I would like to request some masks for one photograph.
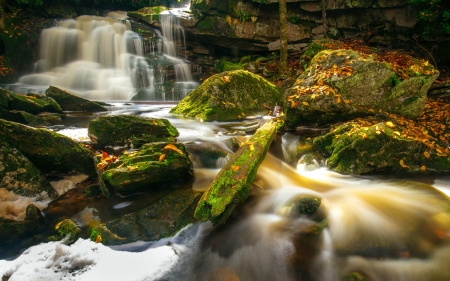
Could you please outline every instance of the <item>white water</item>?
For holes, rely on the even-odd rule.
[[[50,86],[55,86],[67,90],[72,93],[93,100],[129,100],[141,90],[151,93],[142,97],[147,100],[165,100],[167,95],[169,100],[179,100],[185,96],[199,84],[194,82],[189,64],[184,60],[177,57],[178,52],[185,50],[185,41],[184,30],[179,24],[179,20],[172,14],[161,15],[162,35],[156,29],[154,34],[158,34],[162,38],[146,42],[145,49],[143,39],[136,33],[131,30],[130,23],[123,18],[127,16],[113,12],[109,17],[81,16],[74,20],[62,20],[56,26],[42,31],[40,39],[40,59],[35,65],[35,73],[27,75],[21,77],[16,84],[9,86],[11,90],[20,93],[42,93]],[[163,83],[168,82],[166,77],[169,72],[168,67],[172,67],[177,85],[173,88],[176,94],[166,94]],[[151,54],[156,61],[149,64],[145,56]],[[160,46],[155,50],[156,45],[164,41],[164,46]],[[162,97],[156,98],[155,92],[159,92]],[[158,74],[159,80],[154,76]]]
[[[412,182],[408,183],[339,175],[324,168],[306,169],[299,166],[296,170],[270,153],[259,168],[251,198],[223,226],[215,227],[208,223],[195,224],[183,230],[175,237],[157,242],[140,242],[110,248],[81,239],[71,247],[57,243],[46,243],[31,248],[14,261],[0,260],[0,274],[7,274],[13,280],[177,280],[225,280],[338,281],[344,275],[354,271],[360,272],[372,281],[448,281],[450,274],[450,216],[448,212],[449,200],[442,192],[448,191],[449,176],[432,181],[434,187]],[[200,123],[193,120],[175,119],[167,113],[168,107],[123,104],[116,113],[131,114],[169,119],[180,131],[179,141],[191,146],[207,144],[226,150],[227,130],[222,122]],[[316,223],[311,216],[291,216],[292,205],[300,196],[313,195],[322,198],[321,209],[328,220],[328,226],[321,232],[310,234]],[[218,172],[217,168],[206,168],[196,165],[194,189],[203,190]],[[286,151],[292,151],[291,145],[299,142],[293,135],[281,138]]]

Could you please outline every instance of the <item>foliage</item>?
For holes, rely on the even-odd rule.
[[[299,16],[297,15],[293,15],[289,17],[289,22],[294,23],[294,24],[299,22],[300,20]]]
[[[432,36],[439,35],[450,35],[450,4],[448,0],[409,0],[409,3],[414,6],[418,7],[419,11],[417,17],[419,22],[420,36],[424,38],[428,38]]]
[[[86,0],[71,0],[71,2],[78,4],[84,5],[88,5],[92,4],[92,1],[95,5],[108,4],[117,4],[127,6],[127,7],[138,8],[150,6],[166,5],[170,5],[174,3],[180,3],[182,0],[133,0],[129,1],[125,0],[92,0],[94,1]],[[50,2],[49,0],[15,0],[19,5],[30,6],[34,7],[41,6],[45,3]]]
[[[238,10],[236,14],[240,21],[248,21],[252,18],[251,17],[250,13],[242,10]]]

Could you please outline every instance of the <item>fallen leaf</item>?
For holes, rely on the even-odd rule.
[[[405,163],[404,165],[404,160],[403,159],[399,161],[400,166],[404,168],[409,168],[409,165],[408,167]]]
[[[223,82],[227,83],[231,81],[231,80],[230,76],[226,75],[224,76],[222,76],[221,79]]]
[[[395,126],[391,121],[387,121],[386,123],[385,121],[386,126],[388,126],[390,128],[396,127]]]
[[[236,172],[237,171],[240,169],[240,166],[232,166],[231,169]]]
[[[422,154],[427,158],[429,158],[431,156],[429,152],[427,151],[426,151]]]
[[[161,154],[159,158],[159,162],[163,161],[165,159],[166,155],[164,152],[163,154]]]
[[[427,167],[426,169],[426,166],[421,166],[421,170],[424,171],[426,171]]]
[[[308,102],[304,101],[301,103],[306,106],[310,105],[309,104]]]

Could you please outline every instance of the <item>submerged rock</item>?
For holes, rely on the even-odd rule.
[[[97,225],[91,229],[90,236],[93,241],[100,241],[106,245],[114,245],[128,243],[140,240],[147,241],[153,241],[172,236],[185,226],[195,221],[193,213],[201,194],[190,189],[174,191],[165,196],[141,210],[137,212],[128,214],[118,219],[102,224]]]
[[[407,70],[412,73],[405,78],[398,77],[393,66],[385,62],[376,61],[373,57],[349,50],[326,50],[318,53],[313,59],[310,66],[297,80],[294,86],[286,91],[287,96],[286,127],[291,130],[300,125],[318,126],[339,121],[347,121],[354,118],[372,115],[381,110],[410,118],[417,118],[425,107],[426,92],[439,74],[433,67],[425,62],[418,61]]]
[[[28,197],[42,196],[42,192],[46,192],[49,198],[56,198],[58,194],[50,184],[40,170],[33,165],[19,150],[10,146],[5,142],[0,142],[0,186],[7,189],[8,191],[12,191],[16,194]]]
[[[88,126],[88,133],[92,141],[99,147],[112,146],[128,146],[134,143],[134,148],[137,148],[144,143],[148,142],[169,141],[175,141],[177,136],[179,135],[178,130],[166,119],[147,118],[125,115],[115,115],[111,116],[101,116],[91,120]]]
[[[119,160],[109,165],[106,171],[102,173],[100,179],[108,187],[114,188],[117,193],[124,196],[135,193],[147,191],[168,183],[193,177],[193,169],[192,164],[186,152],[184,145],[180,143],[155,142],[146,144],[138,151],[128,154],[122,155]]]
[[[95,175],[96,173],[92,157],[92,152],[88,149],[83,147],[79,144],[67,137],[46,129],[38,129],[22,125],[17,123],[6,121],[0,119],[0,141],[6,142],[12,147],[17,149],[24,155],[38,168],[44,173],[54,171],[65,173],[76,172],[88,175]]]
[[[74,95],[67,92],[56,87],[50,86],[46,91],[46,96],[52,98],[58,102],[61,107],[63,111],[87,111],[92,112],[107,111],[107,108],[93,101],[88,100]]]
[[[251,115],[267,115],[270,109],[275,107],[284,105],[284,95],[272,84],[263,78],[244,70],[235,70],[221,73],[213,76],[204,81],[198,88],[194,90],[174,107],[170,111],[170,113],[183,115],[189,117],[193,117],[205,121],[224,121],[241,119]]]
[[[13,110],[25,111],[32,114],[44,112],[54,112],[61,113],[62,109],[55,100],[50,97],[41,96],[37,95],[35,96],[31,95],[27,96],[13,93],[13,92],[4,89],[0,89],[0,100],[2,100],[1,104],[7,104],[4,109]]]
[[[437,137],[433,137],[432,133],[420,125],[392,114],[362,119],[358,119],[333,127],[329,133],[315,138],[313,142],[317,149],[328,157],[327,166],[331,169],[342,174],[360,174],[374,172],[405,173],[448,173],[450,169],[450,151],[445,144]]]

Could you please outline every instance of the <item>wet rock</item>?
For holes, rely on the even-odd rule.
[[[152,7],[145,7],[140,9],[136,11],[128,11],[127,14],[130,17],[147,23],[153,25],[155,25],[159,19],[159,14],[163,11],[167,10],[167,7],[161,6],[156,6]]]
[[[133,147],[137,148],[144,143],[159,141],[174,141],[179,134],[177,129],[166,119],[146,118],[134,116],[120,115],[115,115],[113,116],[101,116],[90,121],[88,125],[88,134],[95,145],[99,147],[112,146],[128,146],[134,143]]]
[[[445,143],[437,137],[433,137],[427,129],[418,124],[411,123],[399,118],[394,119],[395,115],[380,115],[375,118],[358,119],[333,127],[328,134],[315,138],[313,142],[317,149],[328,157],[327,166],[334,171],[344,174],[360,174],[374,172],[403,173],[448,173],[450,169],[450,152]]]
[[[155,142],[143,145],[140,150],[130,154],[125,154],[120,157],[119,160],[109,165],[107,169],[101,175],[101,180],[108,186],[113,187],[118,194],[125,196],[135,193],[148,191],[165,184],[176,181],[193,177],[192,163],[187,154],[184,145],[180,143]]]
[[[54,99],[48,97],[36,95],[37,96],[31,95],[27,96],[13,93],[13,92],[4,89],[0,89],[0,96],[3,96],[2,100],[7,99],[7,107],[4,109],[23,111],[33,114],[44,112],[56,112],[61,113],[62,109]]]
[[[25,125],[34,126],[46,126],[51,125],[51,124],[42,118],[26,112],[24,111],[10,111],[0,107],[0,118],[5,120],[23,124]]]
[[[107,111],[108,109],[100,104],[74,95],[67,92],[56,87],[50,86],[46,91],[46,96],[51,98],[55,100],[61,106],[62,110],[67,111],[83,111],[94,112]]]
[[[97,225],[91,229],[91,240],[101,240],[104,245],[114,245],[128,243],[140,240],[147,241],[153,241],[172,236],[177,233],[180,229],[195,221],[193,213],[201,194],[190,189],[174,191],[165,196],[141,210],[137,212],[128,214],[120,218],[106,223]],[[98,238],[99,234],[101,238]]]
[[[42,196],[42,192],[44,192],[51,198],[57,198],[57,193],[50,184],[40,170],[33,165],[28,158],[21,153],[18,149],[12,147],[5,142],[0,142],[0,186],[19,195],[30,197]]]
[[[57,241],[65,239],[65,243],[67,244],[71,244],[75,242],[80,236],[80,230],[76,224],[72,220],[68,219],[64,219],[56,224],[55,229],[57,233],[57,234],[49,237],[48,240],[51,241]]]
[[[96,173],[92,157],[92,152],[88,149],[83,147],[69,138],[46,129],[37,129],[0,119],[0,140],[19,150],[25,156],[38,168],[44,173],[54,171],[65,173],[76,172],[88,175],[95,175]]]
[[[294,86],[287,90],[286,128],[291,129],[301,125],[318,126],[333,122],[350,120],[354,118],[372,115],[382,110],[391,113],[395,113],[408,118],[417,118],[424,108],[427,90],[440,73],[431,66],[420,61],[410,69],[421,69],[421,73],[417,72],[402,81],[393,70],[393,66],[385,62],[375,61],[373,57],[361,54],[357,52],[348,50],[326,50],[317,54],[313,59],[310,66],[297,80]]]
[[[29,237],[38,232],[41,228],[45,222],[45,220],[38,208],[30,204],[27,208],[27,215],[24,221],[18,221],[10,219],[0,217],[0,244],[3,248],[5,244],[11,243],[16,244],[22,242],[22,239]]]
[[[284,102],[284,97],[275,86],[263,78],[243,70],[237,70],[220,73],[209,78],[201,85],[171,109],[171,113],[192,117],[205,121],[223,121],[243,119],[247,116],[254,115],[267,115],[270,109],[277,105],[283,106]]]

